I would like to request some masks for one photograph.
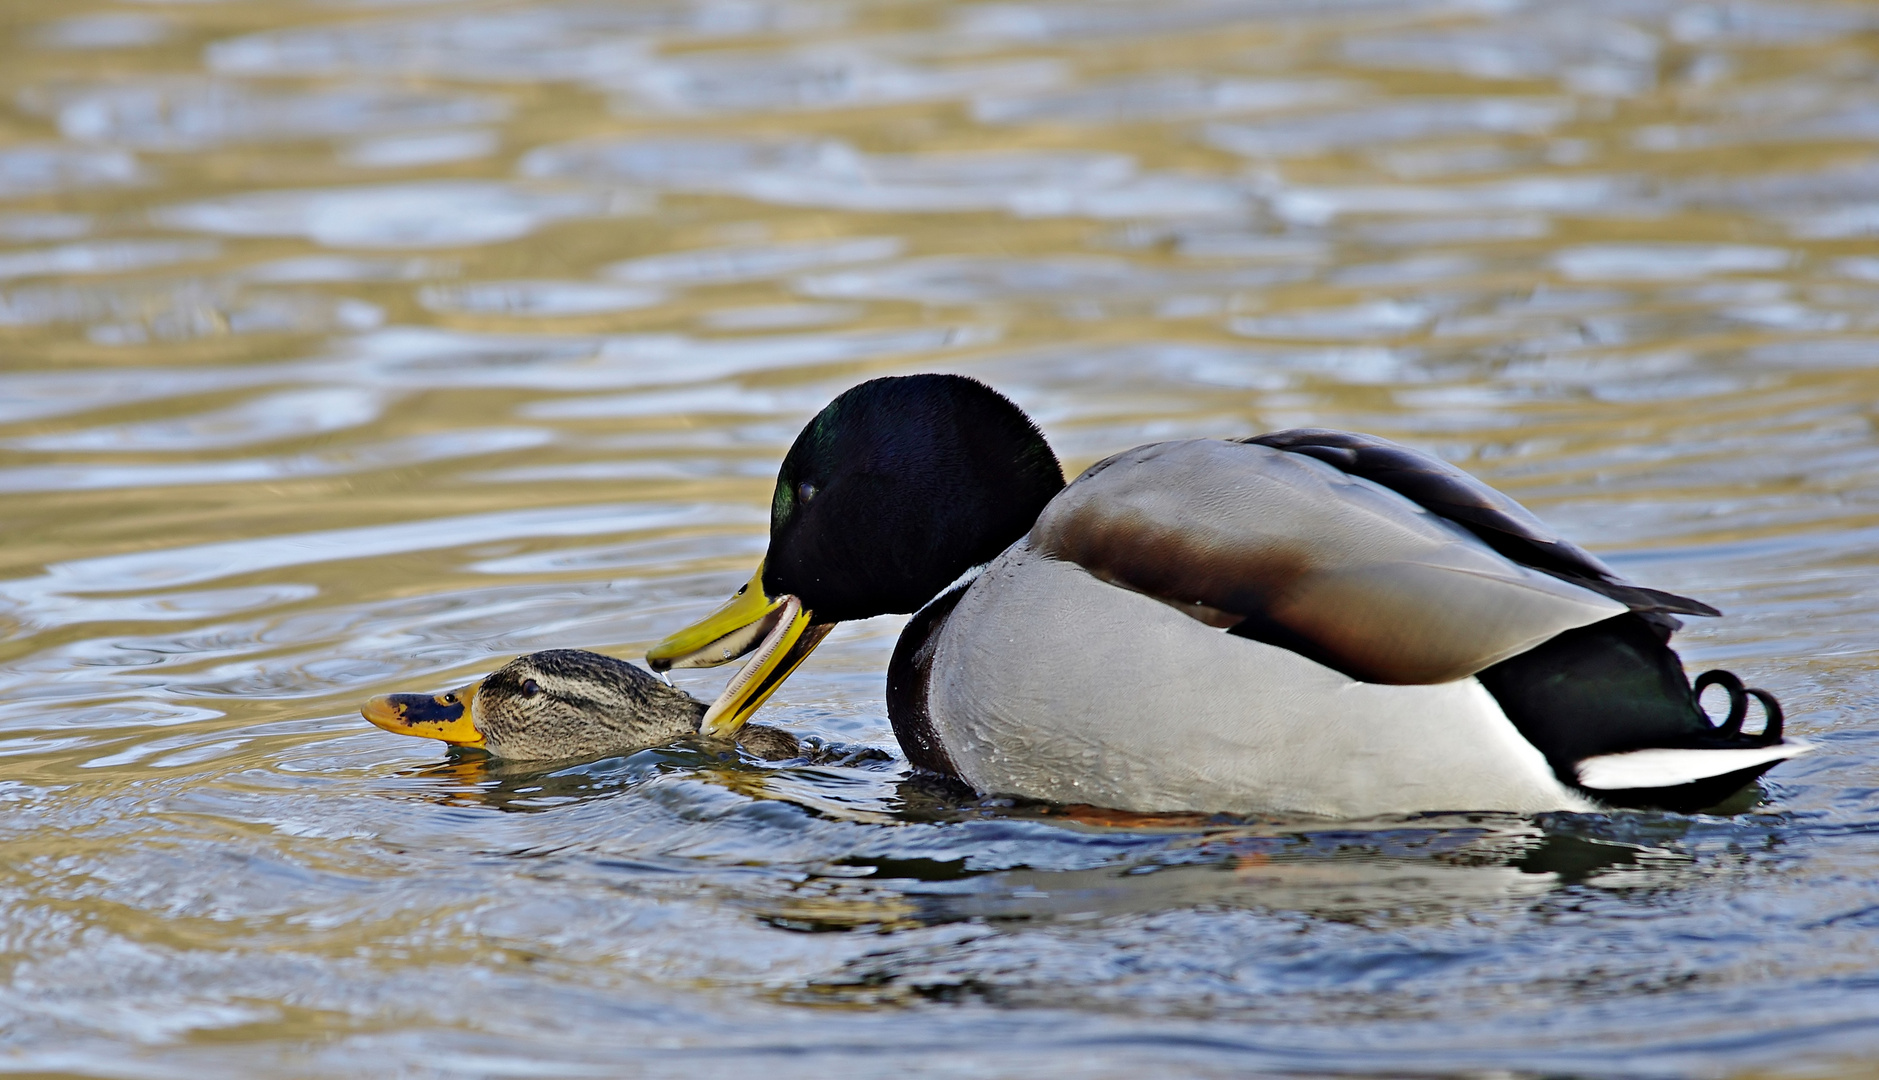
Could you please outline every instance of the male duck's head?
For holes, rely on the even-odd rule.
[[[520,657],[475,683],[437,695],[402,693],[372,698],[361,711],[365,718],[387,731],[436,739],[454,745],[482,749],[499,758],[519,760],[557,760],[632,752],[696,734],[703,705],[630,663],[583,650],[549,650]]]
[[[769,550],[751,579],[724,607],[656,645],[647,656],[652,668],[716,666],[757,651],[704,717],[706,734],[733,733],[838,622],[916,610],[971,568],[991,559],[1023,535],[1064,483],[1060,465],[1035,425],[1015,405],[978,381],[958,376],[931,374],[877,379],[849,389],[824,408],[800,433],[782,463],[772,500]]]

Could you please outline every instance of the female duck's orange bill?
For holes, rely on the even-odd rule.
[[[400,734],[437,739],[453,745],[472,747],[483,747],[484,738],[474,725],[473,702],[481,681],[457,690],[437,695],[403,693],[377,696],[369,700],[361,711],[364,718],[382,729]]]

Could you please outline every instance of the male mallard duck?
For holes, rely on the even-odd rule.
[[[1294,812],[1346,818],[1429,810],[1586,811],[1611,803],[1695,809],[1718,802],[1806,744],[1784,739],[1775,698],[1719,671],[1690,684],[1667,641],[1680,615],[1717,615],[1707,604],[1631,584],[1507,497],[1443,462],[1378,437],[1294,429],[1242,440],[1189,440],[1140,446],[1097,463],[1066,488],[1056,457],[1026,414],[983,384],[958,376],[920,375],[872,380],[841,394],[803,429],[778,470],[766,558],[730,603],[650,651],[651,667],[713,666],[757,652],[703,718],[705,732],[734,733],[838,621],[913,610],[888,668],[888,717],[910,762],[993,793],[1138,811]],[[1697,698],[1712,683],[1730,693],[1729,718],[1712,726]],[[1740,730],[1751,697],[1765,708],[1763,733]]]
[[[561,760],[623,755],[696,737],[707,706],[630,663],[584,650],[549,650],[521,656],[482,679],[461,688],[437,695],[404,693],[374,697],[360,710],[366,719],[386,731],[441,740],[449,744],[483,749],[495,757],[514,760]],[[774,760],[798,755],[796,738],[778,729],[748,724],[734,734],[738,745],[756,756]]]

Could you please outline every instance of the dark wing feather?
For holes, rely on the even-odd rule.
[[[1465,472],[1434,457],[1375,436],[1325,429],[1288,429],[1238,441],[1305,455],[1397,492],[1431,512],[1463,526],[1508,559],[1604,595],[1641,614],[1719,616],[1720,611],[1697,600],[1629,583],[1600,559],[1553,532],[1526,508]]]

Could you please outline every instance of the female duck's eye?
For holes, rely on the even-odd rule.
[[[806,504],[815,496],[818,490],[814,484],[808,482],[804,482],[798,485],[797,494],[799,502]]]
[[[521,693],[524,698],[532,698],[540,694],[541,689],[538,683],[532,679],[526,679],[521,686]]]

